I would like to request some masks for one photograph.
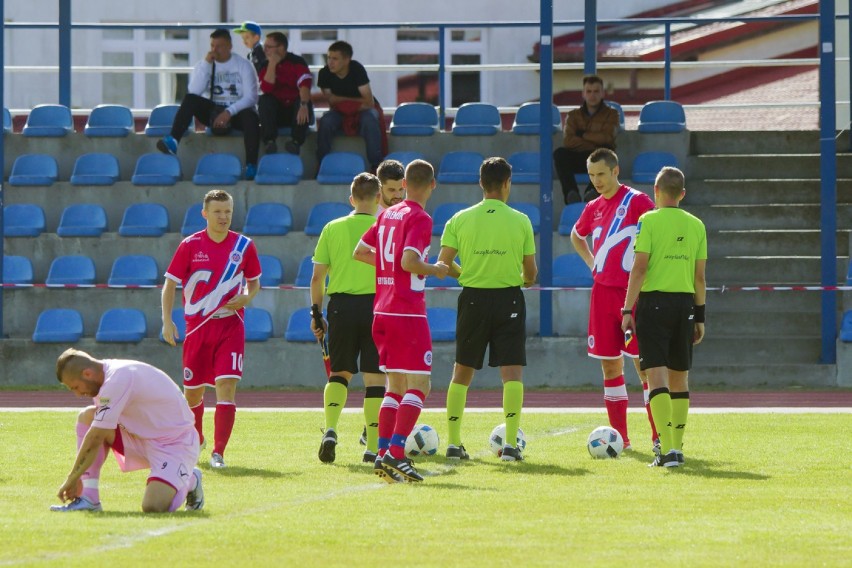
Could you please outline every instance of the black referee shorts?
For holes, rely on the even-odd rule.
[[[459,295],[456,337],[456,363],[477,369],[482,369],[486,347],[489,349],[489,367],[517,365],[526,365],[525,342],[525,328],[526,312],[524,295],[519,287],[495,289],[486,289],[465,287]]]
[[[694,294],[688,293],[642,292],[638,298],[635,317],[640,366],[642,370],[658,367],[665,367],[677,371],[687,371],[691,368],[694,331]]]
[[[373,306],[374,294],[359,295],[341,294],[331,294],[327,308],[329,355],[332,371],[346,371],[354,374],[359,372],[358,362],[360,357],[360,371],[367,373],[380,373],[378,353],[372,337]]]

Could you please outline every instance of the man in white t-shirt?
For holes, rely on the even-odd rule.
[[[51,511],[102,511],[98,488],[100,471],[105,461],[107,449],[112,449],[121,470],[125,472],[150,468],[142,503],[142,512],[174,512],[185,502],[187,510],[200,510],[204,504],[201,471],[195,467],[200,449],[193,417],[179,388],[163,371],[140,361],[111,359],[97,360],[87,353],[71,348],[62,353],[57,360],[56,371],[58,380],[78,396],[93,397],[95,404],[80,412],[76,425],[78,452],[74,465],[58,492],[58,497],[68,504],[52,506]]]

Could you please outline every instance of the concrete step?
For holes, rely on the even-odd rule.
[[[817,179],[700,179],[689,177],[687,181],[687,193],[683,203],[684,208],[696,205],[711,205],[770,204],[817,204],[821,202],[821,181]],[[837,203],[852,203],[852,179],[844,178],[836,180]]]
[[[837,366],[803,362],[792,364],[776,364],[764,362],[757,362],[749,364],[722,364],[706,362],[697,348],[693,361],[694,365],[689,374],[690,389],[697,390],[704,386],[735,385],[739,388],[774,388],[781,385],[810,388],[833,387],[838,386]]]
[[[821,206],[813,204],[779,205],[755,204],[757,205],[704,205],[684,206],[684,209],[697,216],[702,220],[709,231],[734,230],[799,230],[816,229],[820,227]],[[836,209],[837,215],[837,227],[841,229],[852,227],[852,204],[839,204]]]
[[[795,154],[804,152],[813,153],[819,153],[819,131],[762,131],[758,133],[747,133],[732,131],[690,131],[690,154]],[[837,148],[842,152],[849,148],[848,140],[838,141]]]
[[[819,179],[820,156],[816,154],[754,154],[726,154],[705,154],[690,156],[685,170],[686,178],[711,179]],[[852,178],[852,156],[840,153],[837,157],[837,178]]]
[[[724,331],[717,326],[708,325],[706,338],[694,350],[694,356],[700,352],[702,360],[728,364],[749,364],[761,361],[770,361],[774,364],[818,363],[822,343],[819,336],[780,337],[770,336],[748,336],[732,335],[730,329]],[[726,334],[722,336],[714,336],[714,328]]]
[[[821,321],[821,317],[819,313],[768,312],[761,316],[746,312],[723,312],[715,301],[708,300],[708,312],[706,328],[708,341],[712,338],[720,338],[737,337],[737,341],[749,342],[753,339],[758,339],[770,337],[774,341],[782,339],[800,338],[805,336],[810,339],[819,338]]]
[[[723,231],[711,231],[708,235],[708,252],[711,258],[727,256],[744,256],[753,255],[756,251],[771,256],[811,256],[820,254],[821,240],[822,236],[820,230],[725,230]],[[836,233],[837,256],[849,256],[849,248],[850,230],[841,230]]]
[[[821,294],[815,291],[765,290],[732,291],[710,290],[707,294],[707,301],[714,313],[722,312],[760,319],[758,315],[770,313],[774,315],[789,314],[804,317],[810,314],[820,314],[821,308]]]
[[[821,276],[821,261],[819,257],[740,257],[711,258],[707,265],[707,276],[708,286],[718,287],[724,285],[752,286],[759,285],[819,285]],[[838,280],[835,284],[844,283],[849,260],[845,258],[837,258],[836,265]]]

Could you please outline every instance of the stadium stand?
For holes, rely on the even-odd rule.
[[[331,221],[338,218],[347,216],[352,212],[352,208],[349,204],[341,202],[325,202],[314,205],[310,210],[304,231],[307,236],[319,236],[326,224]]]
[[[82,186],[105,186],[112,185],[120,179],[120,171],[118,159],[114,155],[107,153],[87,153],[77,158],[70,179],[71,185]]]
[[[284,204],[271,202],[264,202],[255,204],[249,207],[246,217],[243,233],[250,236],[270,236],[277,235],[282,236],[287,234],[291,230],[293,222],[292,212],[288,206]]]
[[[15,159],[8,181],[11,186],[51,186],[58,178],[58,166],[56,160],[53,156],[45,154],[24,154]]]
[[[508,161],[512,168],[512,176],[511,178],[512,184],[540,184],[540,152],[515,152],[509,156]]]
[[[83,321],[80,312],[74,309],[60,308],[44,310],[39,314],[32,337],[34,343],[77,343],[83,335]]]
[[[283,266],[279,258],[269,255],[259,254],[259,259],[261,267],[261,272],[260,283],[261,287],[276,287],[282,284],[283,280]]]
[[[425,160],[425,155],[420,152],[414,151],[396,151],[388,154],[385,158],[387,160],[397,160],[405,167],[411,162],[417,159],[421,159]]]
[[[96,275],[94,262],[91,257],[84,255],[66,255],[55,258],[50,265],[45,283],[49,287],[62,287],[67,285],[82,286],[91,286],[95,284],[95,279]]]
[[[680,104],[674,101],[652,101],[645,104],[640,111],[639,119],[637,128],[640,133],[674,133],[683,132],[686,128],[686,121],[684,109]]]
[[[259,185],[297,185],[304,175],[304,167],[301,159],[299,156],[287,153],[266,154],[260,159],[256,176],[254,182]]]
[[[427,307],[427,318],[431,336],[433,341],[455,341],[456,335],[456,326],[457,312],[455,309],[442,307]]]
[[[302,259],[299,265],[294,285],[298,287],[306,287],[310,285],[313,272],[313,268],[312,255],[309,254]]]
[[[84,135],[88,137],[125,137],[134,132],[134,121],[131,110],[127,107],[122,105],[108,104],[103,104],[95,107],[90,114],[86,125],[84,128]]]
[[[467,151],[451,151],[444,154],[441,160],[437,177],[437,181],[441,183],[470,184],[478,184],[479,180],[479,169],[484,159],[483,155],[477,152]]]
[[[4,218],[4,237],[37,237],[46,230],[45,214],[41,206],[34,204],[12,204],[4,207],[3,212]]]
[[[529,102],[520,106],[515,117],[512,128],[512,133],[523,135],[539,135],[539,125],[540,103],[536,102]],[[552,104],[552,114],[551,118],[552,124],[552,133],[560,132],[562,128],[561,116],[557,106]]]
[[[107,228],[107,216],[103,206],[96,204],[73,204],[65,208],[62,213],[56,233],[61,237],[100,237]]]
[[[153,108],[150,115],[144,131],[146,136],[159,138],[170,134],[172,125],[176,114],[179,108],[178,104],[162,104]],[[191,133],[191,128],[186,131]]]
[[[452,127],[452,133],[457,136],[492,136],[498,133],[501,129],[501,120],[499,112],[496,106],[486,103],[477,102],[479,103],[464,103],[458,109]]]
[[[207,224],[206,221],[202,215],[202,203],[194,203],[187,208],[180,231],[184,237],[205,229]]]
[[[169,229],[169,216],[168,211],[164,205],[157,203],[135,203],[128,206],[124,213],[117,233],[124,237],[162,237]]]
[[[147,255],[122,255],[114,260],[107,283],[108,287],[147,286],[156,286],[160,278],[160,274],[157,262],[153,256]]]
[[[540,210],[538,206],[534,204],[525,202],[511,202],[507,205],[525,214],[530,220],[535,235],[538,234],[540,230],[541,220]]]
[[[25,256],[13,255],[3,255],[3,284],[24,285],[31,285],[33,282],[33,268],[31,260]]]
[[[252,307],[247,307],[244,312],[245,334],[245,340],[248,342],[263,342],[269,340],[273,335],[273,321],[269,312],[265,309]]]
[[[575,203],[565,206],[562,211],[558,228],[558,233],[561,235],[568,236],[571,234],[574,225],[577,221],[585,206],[585,203],[579,202],[581,203]]]
[[[237,156],[229,153],[213,153],[203,155],[198,161],[192,180],[194,184],[207,186],[212,185],[235,185],[241,177],[242,169],[241,163]]]
[[[310,308],[301,308],[290,314],[285,332],[285,340],[289,342],[313,342],[317,341],[310,329],[311,313]]]
[[[632,172],[631,179],[634,184],[654,184],[657,176],[663,166],[668,166],[679,167],[677,159],[674,155],[668,152],[642,152],[635,157],[632,164]]]
[[[427,103],[417,102],[412,103],[404,103],[399,106],[394,113],[390,126],[390,134],[397,136],[430,136],[435,134],[438,130],[439,124],[438,114],[434,106]]]
[[[319,171],[316,178],[318,183],[323,184],[344,184],[349,185],[355,176],[365,170],[365,163],[362,156],[353,152],[331,152],[324,157],[320,165]]]
[[[581,257],[575,253],[569,253],[555,257],[553,261],[553,274],[552,278],[553,286],[568,287],[591,287],[593,283],[592,273]]]
[[[131,181],[134,185],[141,186],[171,186],[176,184],[182,177],[180,162],[176,156],[157,152],[144,154],[138,158]]]
[[[146,337],[147,331],[147,323],[145,315],[141,310],[133,308],[115,308],[105,311],[101,316],[95,336],[96,342],[121,343],[138,343]]]
[[[172,311],[172,319],[175,325],[178,334],[177,343],[181,343],[185,340],[186,332],[186,322],[184,316],[184,312],[183,308],[174,308]],[[161,342],[165,343],[165,340],[162,334],[162,329],[159,333],[159,338]]]
[[[457,212],[470,207],[470,204],[453,202],[439,204],[435,209],[432,215],[433,222],[432,235],[435,236],[440,236],[443,232],[444,227],[447,221]]]
[[[45,104],[43,105],[38,105],[32,109],[28,117],[22,132],[25,137],[62,137],[74,131],[72,115],[70,109],[64,105],[52,104]]]

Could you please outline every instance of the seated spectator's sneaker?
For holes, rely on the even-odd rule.
[[[50,510],[56,512],[72,512],[79,511],[102,512],[102,507],[100,502],[94,503],[85,497],[80,496],[69,503],[64,505],[54,505],[50,507]]]
[[[296,142],[292,140],[288,140],[285,144],[285,149],[288,153],[298,155],[300,154],[300,145],[296,143]]]
[[[269,155],[270,154],[274,154],[278,152],[277,143],[273,140],[266,143],[265,150],[265,154]]]
[[[403,482],[404,480],[401,476],[394,471],[385,470],[382,464],[383,458],[377,456],[374,463],[374,474],[387,483],[394,483]]]
[[[321,462],[326,463],[333,463],[336,457],[335,450],[337,443],[337,433],[332,429],[327,429],[324,434],[322,439],[320,448],[318,452],[318,456]]]
[[[176,155],[177,151],[178,143],[176,139],[171,135],[167,135],[158,141],[156,145],[158,150],[165,154]]]
[[[366,450],[363,455],[362,462],[365,463],[373,463],[375,462],[377,458],[377,454],[368,450]]]
[[[452,445],[448,445],[446,452],[446,458],[449,460],[469,460],[470,458],[463,445],[457,446]]]
[[[523,457],[522,452],[519,448],[508,445],[505,445],[501,453],[500,457],[502,461],[523,461]]]
[[[382,457],[381,465],[387,473],[391,474],[396,473],[407,481],[415,482],[419,482],[423,481],[423,477],[418,473],[410,459],[405,458],[401,459],[395,459],[389,451]]]
[[[569,205],[574,203],[578,203],[582,201],[581,197],[578,191],[573,190],[564,194],[564,204]]]
[[[204,494],[202,484],[202,471],[197,467],[193,469],[193,474],[196,479],[196,484],[195,488],[187,493],[185,509],[186,511],[195,510],[199,510],[203,509],[204,503]]]
[[[222,455],[215,452],[211,454],[210,462],[210,466],[215,469],[221,469],[227,467],[225,463]]]
[[[247,164],[245,170],[245,174],[244,176],[246,180],[250,181],[254,180],[257,172],[257,166],[254,164]]]

